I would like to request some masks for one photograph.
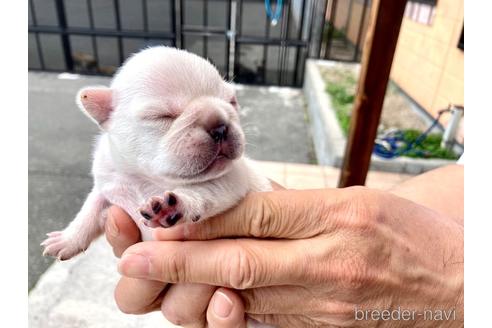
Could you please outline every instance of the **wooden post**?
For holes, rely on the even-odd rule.
[[[356,185],[364,185],[369,167],[385,94],[401,24],[407,0],[373,0],[372,3],[370,20],[363,50],[360,75],[356,97],[352,113],[350,129],[344,159],[342,170],[338,186],[345,187]]]

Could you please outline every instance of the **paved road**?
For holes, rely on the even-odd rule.
[[[45,237],[46,232],[62,229],[69,223],[78,211],[92,186],[92,179],[89,174],[92,144],[95,136],[98,132],[97,127],[78,110],[74,102],[75,94],[80,87],[92,84],[109,85],[109,78],[84,76],[76,80],[59,80],[57,74],[29,72],[29,79],[29,290],[33,287],[39,276],[52,263],[52,259],[42,258],[39,244]],[[313,162],[312,144],[304,114],[304,102],[301,91],[297,89],[238,86],[238,98],[242,106],[241,117],[247,136],[248,144],[245,152],[253,159],[264,160],[309,163]]]
[[[58,80],[55,74],[41,73],[29,73],[29,231],[29,289],[31,289],[38,277],[52,263],[51,259],[41,257],[41,249],[38,245],[45,238],[44,233],[63,228],[77,213],[92,185],[92,180],[89,175],[90,169],[91,146],[93,141],[93,137],[98,131],[97,127],[84,116],[77,108],[74,102],[77,90],[84,85],[91,84],[107,84],[109,80],[105,78],[92,77],[81,80]]]

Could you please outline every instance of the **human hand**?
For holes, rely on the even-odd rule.
[[[152,281],[123,277],[119,282],[114,296],[121,311],[131,314],[142,314],[160,309],[165,317],[173,323],[191,327],[196,326],[200,327],[206,324],[210,327],[240,327],[244,319],[244,307],[242,301],[236,294],[229,290],[208,285],[188,283],[171,285],[157,281]],[[114,254],[119,258],[124,251],[132,245],[141,242],[140,231],[129,215],[123,209],[113,205],[109,210],[105,227],[106,237],[113,250]],[[284,188],[275,182],[271,181],[274,190],[279,190]],[[224,317],[225,311],[229,314]],[[138,293],[133,292],[138,289]],[[192,305],[189,300],[193,300]]]
[[[228,327],[232,326],[229,322],[242,322],[244,317],[244,307],[240,298],[229,290],[201,284],[177,284],[171,285],[158,281],[150,281],[124,277],[119,283],[115,295],[118,306],[124,313],[141,314],[162,309],[163,314],[176,324],[200,327],[205,325],[205,321],[209,322],[209,327],[213,328]],[[116,206],[112,206],[109,210],[105,227],[106,237],[113,250],[115,256],[119,257],[129,247],[141,241],[140,232],[137,226],[124,210]],[[225,319],[219,316],[225,311],[229,312]],[[187,306],[186,311],[180,307],[174,308],[180,305]]]
[[[155,229],[154,238],[161,240],[136,244],[126,250],[119,264],[119,269],[126,279],[137,279],[142,284],[159,281],[166,283],[198,283],[234,288],[244,301],[245,313],[259,321],[283,327],[318,326],[369,326],[385,324],[392,327],[409,326],[462,326],[463,282],[463,228],[443,215],[410,201],[385,192],[358,187],[338,190],[283,191],[250,194],[235,208],[220,216],[195,224],[183,224],[167,229]],[[415,311],[414,320],[386,321],[356,320],[356,310],[383,311],[397,309]],[[448,311],[456,308],[455,321],[424,321],[423,310]],[[139,294],[138,285],[120,284],[116,291],[116,298],[122,298],[121,289],[126,296]],[[227,237],[249,237],[237,239],[204,240]],[[193,312],[193,303],[186,308]]]

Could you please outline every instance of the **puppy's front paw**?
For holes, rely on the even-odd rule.
[[[81,244],[74,238],[64,231],[55,231],[47,234],[48,238],[39,245],[44,246],[43,256],[50,256],[55,257],[60,261],[67,260],[84,251],[86,247],[81,246]]]
[[[175,193],[168,191],[164,193],[164,197],[151,197],[144,205],[139,208],[139,212],[145,220],[143,221],[146,226],[153,228],[162,226],[163,227],[169,227],[175,225],[183,216],[183,203]]]

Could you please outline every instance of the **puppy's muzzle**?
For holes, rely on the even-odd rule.
[[[219,125],[215,127],[208,131],[209,135],[211,136],[215,143],[219,143],[226,140],[227,139],[228,131],[229,130],[227,125],[223,124],[219,124]]]

